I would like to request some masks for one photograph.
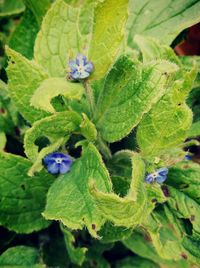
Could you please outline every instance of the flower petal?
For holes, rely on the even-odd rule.
[[[85,71],[89,72],[89,73],[93,71],[94,67],[93,63],[92,62],[88,62],[84,67],[85,67]]]
[[[47,167],[48,172],[52,174],[57,174],[59,171],[59,163],[58,165],[55,161],[53,164],[49,164]]]
[[[158,168],[157,173],[161,176],[163,176],[168,174],[168,168],[164,167],[159,169]]]
[[[167,178],[167,176],[165,175],[163,176],[158,176],[156,177],[156,181],[159,183],[163,183]]]
[[[79,66],[83,66],[87,64],[87,59],[85,55],[79,54],[78,54],[76,58],[76,64]]]
[[[59,169],[59,171],[62,175],[63,174],[67,173],[70,169],[71,164],[69,164],[61,163]]]
[[[154,178],[153,178],[152,174],[148,174],[146,177],[146,179],[145,179],[147,183],[151,183],[154,182]]]

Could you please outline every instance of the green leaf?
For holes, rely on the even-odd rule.
[[[132,164],[133,168],[132,175],[132,179],[129,193],[123,198],[121,198],[117,195],[113,193],[107,193],[103,192],[96,186],[91,187],[91,192],[93,196],[94,200],[102,215],[108,220],[112,222],[117,226],[134,227],[142,222],[147,215],[148,210],[146,200],[147,202],[147,194],[144,186],[144,182],[145,168],[144,163],[139,155],[133,153],[132,160]]]
[[[22,157],[4,153],[0,153],[0,165],[1,169],[0,176],[0,223],[7,228],[14,231],[18,233],[30,233],[44,228],[48,226],[49,222],[42,217],[41,213],[44,208],[46,199],[46,194],[50,185],[51,185],[53,180],[52,176],[46,173],[47,172],[42,172],[33,178],[28,178],[27,173],[31,166],[31,162],[26,159]]]
[[[87,48],[88,44],[85,44],[85,36],[79,33],[80,26],[79,21],[81,13],[79,8],[75,8],[71,6],[66,4],[63,0],[56,0],[46,14],[42,23],[41,29],[37,37],[35,45],[35,58],[38,63],[46,69],[50,76],[57,77],[64,77],[66,73],[67,62],[70,56],[76,56],[78,53],[83,52],[85,45]],[[83,23],[84,19],[89,20],[83,15],[81,23]]]
[[[180,146],[187,136],[187,133],[191,126],[192,122],[192,112],[186,104],[185,100],[191,88],[196,75],[196,70],[192,69],[191,72],[185,73],[185,77],[181,80],[175,81],[169,90],[169,91],[152,109],[147,115],[145,115],[137,130],[137,141],[139,145],[143,155],[148,156],[157,155],[171,148],[176,146]]]
[[[32,127],[28,130],[27,131],[25,135],[24,144],[25,152],[28,158],[34,161],[36,160],[39,152],[39,148],[38,147],[35,143],[36,139],[37,139],[44,136],[48,138],[51,143],[51,144],[56,142],[60,138],[65,138],[65,139],[73,132],[79,129],[79,126],[81,122],[81,116],[75,112],[71,111],[67,111],[65,112],[61,112],[51,116],[42,119],[34,123]]]
[[[34,15],[37,20],[38,25],[40,25],[45,14],[49,8],[51,3],[51,1],[49,0],[41,0],[43,1],[37,0],[24,0],[25,5],[32,11]]]
[[[39,263],[39,256],[40,258],[38,251],[34,248],[26,246],[15,246],[17,247],[12,247],[6,250],[0,257],[0,267],[13,267],[24,268],[28,267],[39,268],[45,267],[44,265],[40,264]]]
[[[30,10],[27,9],[24,14],[20,22],[15,29],[12,34],[9,41],[9,47],[20,53],[29,59],[33,59],[33,50],[36,36],[39,29],[37,22],[33,14]]]
[[[200,136],[200,121],[196,121],[198,122],[193,123],[190,129],[189,129],[187,137],[195,137]]]
[[[48,114],[42,111],[36,109],[30,106],[30,101],[32,96],[34,92],[39,86],[43,80],[47,79],[47,75],[34,61],[30,61],[25,58],[21,55],[13,50],[7,47],[6,52],[9,58],[9,64],[7,70],[8,78],[9,82],[8,84],[10,95],[15,104],[19,111],[24,117],[27,120],[31,123],[44,117],[48,115]]]
[[[75,237],[73,235],[67,228],[61,227],[61,229],[64,234],[64,240],[66,245],[67,251],[69,255],[71,262],[80,266],[82,265],[85,260],[86,256],[87,248],[83,247],[75,247],[74,245],[75,241]]]
[[[97,237],[97,232],[103,224],[104,220],[97,208],[89,191],[89,181],[94,179],[98,188],[102,191],[109,192],[111,189],[111,184],[108,173],[103,163],[100,155],[94,145],[90,144],[84,151],[80,159],[76,160],[72,167],[71,171],[63,176],[61,176],[57,179],[48,192],[46,208],[43,215],[48,219],[60,220],[63,224],[72,229],[82,229],[85,225],[92,236]]]
[[[114,226],[111,222],[106,222],[101,229],[99,233],[99,234],[101,238],[101,243],[112,243],[114,242],[123,240],[129,237],[132,233],[132,229],[130,227],[130,229],[123,227],[119,226],[119,227]]]
[[[43,81],[34,93],[31,99],[31,103],[34,107],[51,113],[55,113],[55,110],[51,103],[51,100],[55,97],[61,95],[69,99],[77,99],[77,100],[81,99],[83,92],[83,88],[81,84],[68,82],[65,78],[57,78],[53,77],[55,78],[49,78]]]
[[[195,0],[187,1],[178,0],[169,2],[165,1],[149,0],[139,1],[141,0],[131,0],[129,4],[129,18],[127,26],[128,32],[128,44],[132,47],[134,47],[134,36],[137,34],[154,37],[159,39],[165,44],[170,45],[177,35],[183,30],[199,22],[200,20],[200,5],[199,1]]]
[[[166,83],[168,79],[166,72],[169,74],[177,70],[177,66],[176,65],[166,61],[161,61],[153,62],[144,66],[138,62],[134,62],[125,56],[123,56],[118,60],[106,78],[103,89],[99,97],[97,105],[97,111],[95,119],[96,124],[102,136],[106,141],[113,142],[121,139],[130,133],[130,132],[140,121],[145,113],[148,113],[152,106],[167,92]]]
[[[142,234],[138,232],[134,232],[129,238],[123,241],[123,244],[130,250],[135,254],[137,254],[142,257],[145,258],[152,260],[154,262],[158,263],[159,265],[163,265],[163,267],[177,268],[181,267],[185,268],[189,268],[185,260],[178,261],[166,260],[160,257],[156,251],[153,245],[150,237],[146,234]]]
[[[161,267],[159,266],[155,263],[146,259],[136,256],[132,257],[127,257],[117,262],[116,268],[131,268],[135,267],[140,268],[157,268]]]
[[[97,131],[94,124],[89,120],[86,114],[82,114],[83,118],[83,120],[80,126],[81,132],[83,136],[87,138],[88,141],[93,141],[97,139]]]
[[[185,161],[180,163],[179,163],[172,167],[169,171],[168,177],[167,184],[174,187],[185,194],[193,199],[200,205],[199,195],[200,187],[200,180],[199,182],[200,174],[200,165],[191,161]]]
[[[19,1],[13,0],[4,0],[0,2],[0,18],[3,17],[16,15],[22,13],[24,11],[25,7],[22,0],[17,0]]]
[[[115,0],[107,0],[102,2],[99,2],[95,9],[94,18],[94,24],[93,29],[92,38],[89,51],[89,59],[93,62],[95,67],[95,71],[92,77],[94,79],[99,79],[103,77],[107,72],[110,67],[113,63],[117,55],[122,44],[123,39],[125,31],[124,30],[127,17],[127,13],[128,1],[126,0],[118,0],[117,5]]]
[[[175,54],[174,50],[170,47],[159,42],[159,40],[149,37],[139,36],[141,35],[136,35],[134,39],[135,42],[139,47],[142,53],[142,57],[144,62],[148,62],[149,61],[162,59],[163,60],[168,60],[178,65],[179,66],[181,66],[181,62],[177,55]]]

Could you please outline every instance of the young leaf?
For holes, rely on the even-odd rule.
[[[161,40],[164,44],[170,45],[177,35],[183,30],[199,22],[200,18],[200,2],[195,0],[196,1],[186,1],[178,0],[169,2],[165,1],[149,0],[142,1],[138,0],[131,0],[129,6],[129,12],[130,10],[129,18],[127,26],[128,32],[128,44],[132,47],[134,47],[134,38],[135,34],[139,34],[145,36],[149,36],[157,38]]]
[[[28,60],[18,53],[11,49],[7,47],[6,52],[9,58],[9,64],[7,70],[8,77],[9,81],[8,84],[10,95],[12,99],[15,103],[19,111],[24,117],[28,121],[31,123],[44,117],[48,115],[48,114],[42,111],[36,109],[30,106],[30,101],[32,96],[34,92],[39,86],[43,80],[47,79],[47,74],[34,62]]]
[[[185,77],[181,80],[175,81],[169,91],[155,106],[147,115],[145,115],[137,130],[137,141],[144,156],[150,156],[157,155],[166,150],[179,145],[184,141],[187,136],[187,131],[190,129],[192,121],[192,112],[186,104],[185,101],[188,93],[191,89],[194,80],[196,75],[196,71],[192,70],[191,72],[185,73]]]
[[[27,9],[24,14],[20,22],[15,29],[10,38],[9,43],[9,47],[20,53],[24,56],[29,59],[33,59],[33,50],[36,36],[39,29],[37,22],[33,14],[30,10]]]
[[[144,187],[144,180],[145,168],[144,163],[139,155],[132,155],[132,164],[133,168],[132,175],[132,180],[129,192],[125,198],[121,198],[117,195],[113,193],[105,193],[100,190],[93,185],[91,188],[91,193],[98,208],[103,216],[108,220],[112,222],[117,226],[134,227],[138,224],[140,224],[147,215],[148,210],[146,200],[147,202],[147,195],[146,191]]]
[[[96,124],[102,136],[106,141],[113,142],[121,139],[130,133],[130,132],[140,121],[145,113],[149,112],[153,105],[165,94],[167,89],[166,86],[167,78],[168,74],[177,70],[177,66],[176,65],[166,61],[157,61],[143,66],[138,62],[134,62],[125,56],[123,56],[118,60],[106,78],[103,89],[99,97],[97,105],[97,111],[95,119]]]
[[[80,266],[82,265],[85,260],[86,256],[87,248],[83,247],[77,247],[77,249],[74,245],[75,241],[75,238],[71,232],[67,228],[61,227],[61,229],[64,235],[64,240],[66,245],[67,251],[69,255],[71,262]]]
[[[72,167],[71,171],[63,176],[61,176],[57,179],[48,192],[46,209],[43,214],[47,219],[60,220],[63,224],[72,229],[82,229],[85,225],[92,236],[97,237],[97,232],[103,224],[104,220],[97,208],[89,191],[89,181],[94,180],[97,186],[101,191],[108,192],[111,190],[111,184],[109,175],[104,165],[100,155],[96,148],[90,143],[84,151],[80,159],[76,160]]]
[[[97,131],[94,124],[88,119],[87,115],[83,113],[82,116],[83,116],[83,120],[80,126],[81,132],[84,137],[89,141],[93,141],[97,139]]]
[[[75,112],[71,111],[67,111],[65,112],[61,112],[51,116],[45,118],[38,121],[34,123],[32,127],[26,132],[24,140],[24,144],[25,152],[28,158],[34,161],[36,160],[39,152],[38,151],[38,147],[35,143],[36,139],[37,139],[44,136],[48,138],[51,143],[58,142],[56,141],[60,138],[65,138],[73,132],[78,130],[81,123],[81,116]]]
[[[34,248],[26,246],[17,246],[7,249],[0,257],[0,267],[8,267],[23,268],[27,267],[40,268],[44,268],[45,266],[41,264],[39,264],[40,260],[39,259],[39,252]]]
[[[75,99],[79,100],[81,97],[83,93],[83,88],[81,84],[68,82],[65,78],[59,78],[53,77],[55,78],[49,78],[43,81],[34,93],[31,99],[31,105],[32,105],[37,108],[51,113],[55,113],[55,110],[51,103],[51,100],[55,97],[61,95],[69,99]]]
[[[66,72],[67,60],[69,60],[69,56],[75,56],[80,53],[84,50],[84,42],[81,35],[79,31],[80,26],[79,24],[80,8],[75,8],[71,6],[66,4],[63,0],[56,0],[46,14],[42,23],[41,29],[37,37],[35,45],[35,58],[38,63],[46,69],[50,76],[57,77],[64,77]]]
[[[92,38],[89,51],[89,59],[93,62],[95,67],[95,71],[92,77],[94,79],[100,79],[105,75],[118,54],[125,32],[124,30],[127,17],[127,12],[128,0],[118,0],[116,5],[116,0],[107,0],[102,2],[99,2],[95,9],[94,18],[94,25],[93,29]]]
[[[7,228],[14,231],[18,233],[30,233],[34,231],[37,231],[48,226],[49,222],[42,217],[41,213],[45,206],[46,194],[50,185],[51,185],[53,181],[53,177],[45,172],[42,172],[33,178],[28,178],[27,173],[31,166],[31,162],[25,158],[9,154],[4,153],[0,153],[0,200],[1,198],[0,207],[0,223]]]

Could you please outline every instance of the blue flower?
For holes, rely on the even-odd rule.
[[[188,161],[192,160],[192,155],[185,155],[185,156],[184,160]]]
[[[46,166],[49,173],[53,174],[57,174],[59,173],[64,174],[68,172],[69,171],[72,164],[72,160],[70,156],[69,155],[58,152],[54,152],[54,153],[49,154],[44,157],[43,161]]]
[[[164,168],[161,168],[152,173],[148,174],[146,177],[146,181],[147,183],[151,183],[155,182],[155,181],[159,183],[163,183],[167,178],[168,170],[166,167],[162,167]]]
[[[92,62],[88,62],[88,61],[85,55],[78,54],[75,60],[70,60],[69,63],[70,69],[71,67],[70,74],[70,78],[72,78],[76,80],[88,78],[90,74],[93,71],[94,67]]]

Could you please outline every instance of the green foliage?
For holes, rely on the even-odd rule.
[[[19,233],[28,233],[39,230],[48,226],[49,222],[44,219],[41,214],[44,208],[45,204],[45,196],[47,192],[50,185],[52,184],[53,180],[52,176],[44,172],[37,175],[33,178],[28,178],[27,173],[31,166],[31,162],[26,159],[22,157],[16,156],[9,154],[1,153],[0,156],[1,165],[0,180],[1,180],[0,187],[0,196],[1,200],[0,205],[0,223],[5,226],[9,229]]]
[[[26,246],[17,246],[15,247],[10,248],[3,253],[0,257],[0,267],[8,267],[23,268],[30,267],[30,266],[34,268],[41,268],[45,266],[41,264],[39,264],[39,255],[38,251],[34,248],[33,248]]]
[[[97,187],[101,190],[107,192],[111,191],[111,185],[108,173],[96,148],[91,144],[85,149],[81,158],[74,163],[70,172],[58,178],[48,192],[46,209],[43,214],[47,219],[55,220],[59,220],[72,229],[82,229],[85,225],[92,236],[97,237],[97,232],[105,221],[101,214],[100,214],[90,193],[89,188],[89,182],[94,180]],[[70,192],[70,195],[66,195],[66,192]]]
[[[8,66],[6,72],[2,77],[7,84],[0,80],[0,223],[8,234],[3,240],[0,250],[4,251],[0,259],[0,267],[97,267],[101,268],[118,267],[126,268],[133,267],[181,267],[185,268],[199,267],[200,263],[199,247],[200,243],[200,209],[199,204],[200,166],[190,161],[183,161],[184,156],[188,154],[185,150],[191,144],[198,144],[198,140],[189,140],[199,136],[199,85],[199,57],[178,57],[169,45],[182,30],[200,20],[199,2],[178,0],[169,2],[149,0],[137,1],[120,0],[84,1],[78,0],[10,1],[5,0],[0,5],[0,16],[9,24],[3,28],[4,43],[8,44],[5,49],[8,57]],[[83,54],[94,64],[94,70],[87,79],[72,81],[73,68],[69,69],[68,60],[75,59],[78,54]],[[62,158],[54,160],[54,151],[69,154],[72,161],[69,171],[62,175],[58,174],[53,176],[47,173],[44,157],[51,153],[50,165],[58,165]],[[165,183],[146,183],[146,176],[162,167],[167,167],[169,171]],[[22,244],[38,247],[39,251],[35,248],[31,248]],[[199,160],[194,154],[192,159]],[[135,254],[130,257],[130,250]],[[20,22],[14,27],[16,21]],[[12,248],[8,247],[21,244]]]
[[[199,1],[195,1],[191,0],[187,1],[178,0],[170,2],[165,1],[147,0],[142,1],[138,0],[131,0],[129,4],[129,8],[130,12],[129,20],[127,24],[128,34],[128,43],[131,47],[134,46],[134,35],[139,34],[146,36],[154,37],[161,40],[165,44],[170,45],[175,38],[180,32],[186,28],[199,22],[200,18],[200,5]]]

